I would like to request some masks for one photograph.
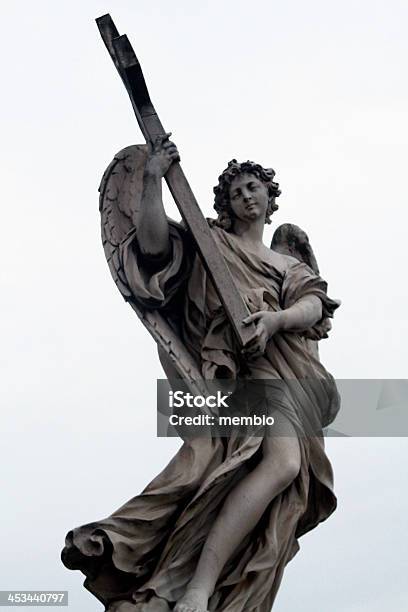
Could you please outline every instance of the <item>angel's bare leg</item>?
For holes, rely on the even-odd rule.
[[[265,437],[262,447],[263,458],[253,471],[234,488],[227,498],[206,540],[194,575],[188,586],[185,594],[175,607],[174,612],[203,612],[207,610],[208,600],[214,590],[215,585],[224,566],[242,540],[257,524],[270,502],[290,484],[298,475],[301,461],[299,443],[294,429],[289,420],[279,413],[275,417],[274,431],[278,436]]]

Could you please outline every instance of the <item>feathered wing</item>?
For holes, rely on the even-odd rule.
[[[308,265],[316,275],[319,275],[319,269],[317,261],[307,235],[301,228],[293,224],[287,223],[279,226],[274,232],[271,244],[271,249],[282,254],[291,256],[295,258],[299,261]],[[321,320],[318,325],[315,325],[313,329],[304,333],[305,337],[312,341],[316,341],[311,344],[312,349],[317,351],[317,341],[327,337],[332,326],[330,319],[326,317]]]
[[[135,298],[127,281],[120,254],[121,245],[131,232],[137,231],[143,184],[143,174],[147,156],[147,145],[133,145],[123,149],[117,154],[104,172],[99,189],[100,194],[99,203],[102,239],[105,254],[114,282],[125,300],[129,303],[158,345],[160,358],[168,377],[181,377],[189,386],[192,391],[203,394],[205,390],[201,381],[201,373],[195,361],[163,314],[157,310],[145,309]],[[180,232],[186,231],[179,225]]]
[[[319,268],[312,248],[307,235],[301,228],[293,224],[287,223],[279,226],[274,233],[271,244],[271,249],[285,255],[289,255],[308,265],[316,274],[319,274]]]

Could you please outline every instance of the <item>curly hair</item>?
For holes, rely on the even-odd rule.
[[[233,179],[239,175],[245,173],[252,174],[262,182],[267,187],[269,199],[265,219],[265,223],[271,223],[271,215],[279,208],[274,200],[282,193],[279,189],[279,184],[273,181],[276,172],[271,168],[266,169],[260,165],[250,161],[240,163],[234,158],[228,164],[228,166],[219,177],[218,185],[213,189],[215,195],[214,204],[214,208],[218,214],[215,224],[227,231],[231,229],[234,217],[230,201],[229,190]]]

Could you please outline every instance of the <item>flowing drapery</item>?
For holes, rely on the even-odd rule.
[[[68,566],[82,569],[87,576],[85,584],[110,610],[152,612],[170,610],[183,593],[193,573],[206,537],[228,493],[261,459],[262,436],[233,436],[229,438],[198,438],[187,440],[163,472],[151,482],[141,495],[136,496],[106,519],[75,529],[68,534],[63,559]],[[264,355],[248,364],[252,379],[288,382],[289,390],[275,406],[290,420],[298,436],[301,455],[301,468],[296,480],[272,501],[256,527],[239,546],[224,568],[209,603],[209,611],[236,612],[267,612],[271,609],[285,566],[298,550],[298,538],[329,516],[336,506],[331,465],[325,453],[321,429],[333,420],[339,406],[338,395],[333,379],[309,348],[308,341],[301,333],[277,333],[269,342]],[[145,267],[138,251],[135,233],[131,232],[122,247],[122,264],[133,295],[143,307],[166,311],[177,320],[183,341],[201,367],[204,379],[222,376],[238,377],[240,373],[240,359],[232,331],[213,286],[197,256],[189,260],[189,254],[176,227],[171,225],[172,256],[167,265],[153,273]],[[327,284],[306,265],[287,258],[284,268],[273,265],[267,254],[252,253],[243,248],[238,237],[213,226],[214,236],[234,278],[236,284],[250,311],[286,309],[308,294],[319,297],[323,307],[323,317],[331,317],[339,304],[327,297]]]

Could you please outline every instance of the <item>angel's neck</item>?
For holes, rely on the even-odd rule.
[[[241,238],[242,242],[246,243],[249,245],[258,246],[263,243],[264,221],[263,219],[257,219],[253,221],[249,222],[238,219],[234,220],[233,230],[234,234],[235,234]]]

